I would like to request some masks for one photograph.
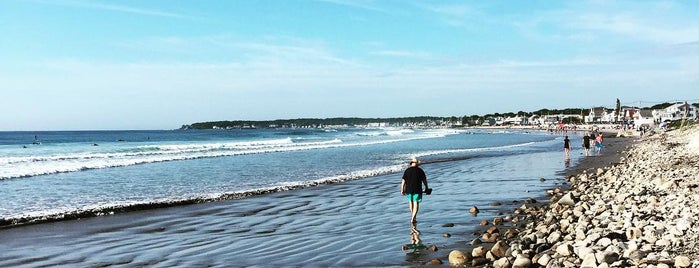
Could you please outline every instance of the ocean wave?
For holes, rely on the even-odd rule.
[[[243,198],[285,191],[295,190],[329,184],[339,183],[399,172],[406,167],[403,165],[393,165],[373,169],[363,170],[307,181],[296,181],[279,183],[276,185],[239,191],[216,193],[211,193],[199,196],[195,196],[182,198],[168,198],[152,199],[136,201],[121,201],[90,205],[78,207],[64,207],[47,209],[39,211],[27,212],[20,215],[6,215],[0,218],[0,227],[13,226],[27,224],[51,222],[109,215],[126,212],[185,205]]]
[[[227,142],[144,145],[122,148],[114,152],[72,152],[52,155],[0,157],[0,180],[53,174],[98,169],[121,167],[143,164],[217,157],[309,150],[343,147],[375,145],[420,139],[437,138],[455,133],[448,131],[427,131],[422,134],[393,136],[383,139],[346,142],[338,138],[317,141],[311,140],[295,140],[291,138],[237,142]],[[402,133],[409,133],[411,130]]]
[[[508,145],[489,147],[468,148],[458,149],[451,149],[439,150],[427,151],[412,155],[412,156],[421,157],[436,155],[446,154],[461,153],[473,152],[488,151],[493,151],[507,149],[520,147],[529,146],[536,144],[536,142],[527,142],[523,143]]]

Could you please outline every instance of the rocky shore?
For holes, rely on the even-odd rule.
[[[510,215],[502,217],[504,225],[496,218],[487,226],[482,236],[472,242],[473,249],[469,251],[454,250],[449,253],[449,264],[454,266],[517,267],[699,267],[699,126],[683,130],[677,130],[645,137],[636,141],[629,150],[622,150],[618,163],[607,163],[606,167],[583,171],[567,177],[570,183],[569,188],[549,190],[551,202],[546,204],[525,203]]]

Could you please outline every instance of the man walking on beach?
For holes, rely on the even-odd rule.
[[[570,157],[570,141],[567,135],[566,135],[564,139],[564,150],[566,159],[569,159]]]
[[[411,223],[417,223],[416,217],[419,209],[419,204],[422,200],[422,184],[425,184],[425,189],[429,189],[427,180],[426,176],[424,172],[419,166],[419,162],[417,158],[413,157],[410,163],[410,167],[406,169],[403,175],[401,185],[401,195],[407,195],[409,202],[409,206],[412,217],[411,218]]]
[[[582,144],[585,150],[585,156],[589,156],[590,144],[590,137],[588,133],[586,132],[583,137],[583,144]]]

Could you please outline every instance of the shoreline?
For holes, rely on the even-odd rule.
[[[699,128],[695,127],[682,130],[677,130],[636,139],[630,138],[617,138],[620,143],[614,144],[612,137],[604,140],[608,152],[601,156],[585,157],[576,165],[563,173],[568,181],[567,188],[547,191],[552,201],[541,204],[524,204],[506,217],[512,220],[503,226],[489,225],[475,228],[496,237],[487,244],[470,246],[463,251],[456,249],[449,253],[449,263],[453,265],[490,265],[494,267],[622,267],[630,266],[643,267],[699,267],[698,239],[699,211],[697,189],[699,185],[699,168],[695,159],[699,153]]]

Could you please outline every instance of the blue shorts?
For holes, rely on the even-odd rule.
[[[407,194],[409,201],[414,202],[421,202],[422,200],[422,194],[420,193],[418,194]]]

